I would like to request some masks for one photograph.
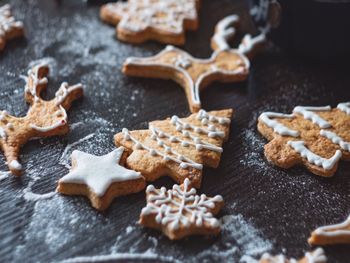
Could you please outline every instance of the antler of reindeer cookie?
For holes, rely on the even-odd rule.
[[[221,20],[216,26],[214,35],[211,40],[211,46],[214,51],[220,50],[230,50],[232,49],[229,43],[235,36],[238,28],[240,19],[238,15],[230,15]],[[239,52],[245,55],[250,59],[252,59],[256,53],[265,47],[266,43],[266,37],[267,29],[263,29],[259,35],[253,37],[251,34],[245,34],[238,47],[238,52]]]
[[[185,91],[190,109],[192,113],[198,112],[201,108],[201,104],[199,92],[214,81],[229,82],[241,81],[246,79],[249,69],[249,62],[247,58],[239,52],[232,50],[220,50],[212,54],[211,58],[207,59],[198,59],[193,57],[185,51],[168,45],[165,49],[155,56],[146,58],[137,58],[133,57],[127,59],[123,66],[123,73],[130,76],[149,77],[154,78],[171,79],[180,84]]]
[[[15,20],[11,13],[11,9],[9,4],[7,4],[1,7],[0,8],[0,52],[5,47],[7,40],[9,40],[23,35],[24,33],[23,27],[23,23]]]
[[[48,66],[42,64],[34,67],[28,71],[28,76],[26,80],[25,93],[25,100],[31,105],[25,117],[15,117],[10,115],[5,111],[0,112],[0,144],[6,158],[8,166],[11,172],[16,175],[20,175],[22,167],[18,160],[20,147],[32,138],[53,136],[66,134],[69,130],[66,110],[69,109],[73,101],[79,98],[83,95],[83,86],[79,84],[71,86],[64,82],[56,93],[55,98],[49,101],[43,100],[40,96],[41,92],[47,87],[48,80],[46,77],[49,72]]]

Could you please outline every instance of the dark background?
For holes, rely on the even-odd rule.
[[[119,71],[123,62],[128,56],[147,56],[159,52],[164,46],[154,42],[135,46],[120,42],[114,38],[114,28],[99,21],[99,5],[91,2],[42,0],[12,0],[11,4],[16,17],[25,23],[26,39],[12,41],[0,55],[0,106],[16,116],[24,116],[28,108],[23,98],[24,82],[19,75],[24,75],[32,62],[42,58],[52,66],[48,90],[44,98],[51,98],[63,80],[73,84],[81,81],[86,87],[84,98],[74,104],[68,115],[73,130],[66,136],[31,141],[23,147],[20,158],[27,172],[20,178],[8,175],[4,157],[0,162],[0,195],[0,257],[2,262],[56,262],[78,256],[114,255],[114,259],[133,261],[152,260],[179,262],[254,262],[263,252],[282,253],[298,258],[311,249],[306,241],[311,231],[320,225],[341,222],[348,216],[350,209],[350,190],[349,163],[341,162],[334,178],[326,179],[313,175],[301,167],[284,171],[267,163],[263,154],[263,147],[266,142],[256,131],[256,121],[260,113],[267,110],[290,113],[296,105],[328,105],[336,106],[338,102],[349,101],[350,78],[348,65],[329,65],[304,61],[272,48],[254,59],[247,82],[231,84],[213,83],[201,96],[204,109],[211,110],[233,107],[235,111],[230,137],[225,147],[219,169],[205,169],[201,192],[211,195],[221,194],[227,203],[219,216],[224,218],[224,226],[221,236],[214,238],[192,237],[183,241],[171,242],[156,231],[144,229],[136,224],[140,211],[145,204],[144,193],[118,198],[104,214],[96,212],[84,197],[65,197],[54,193],[58,179],[68,172],[69,157],[72,150],[77,149],[98,155],[107,153],[114,148],[112,136],[124,127],[131,129],[146,128],[148,122],[174,115],[185,116],[189,113],[184,93],[178,85],[171,81],[129,78]],[[225,16],[237,12],[244,18],[247,14],[242,1],[216,0],[203,0],[200,16],[200,30],[187,34],[185,50],[198,57],[204,58],[211,55],[210,40],[216,22]],[[350,246],[338,245],[324,248],[330,262],[350,262]],[[154,184],[171,187],[173,181],[163,178]],[[244,28],[250,28],[250,23],[243,23]],[[87,258],[75,262],[87,261]]]

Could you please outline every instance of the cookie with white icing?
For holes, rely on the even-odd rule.
[[[282,168],[286,169],[296,165],[303,165],[314,174],[326,177],[332,176],[337,170],[339,160],[350,161],[350,103],[340,103],[335,109],[329,106],[319,107],[309,107],[299,106],[295,107],[292,114],[287,114],[272,112],[265,112],[261,114],[258,120],[258,129],[261,134],[270,141],[265,147],[265,157],[272,163]]]
[[[326,263],[327,261],[327,257],[326,257],[323,249],[321,248],[317,248],[317,249],[311,252],[306,252],[304,257],[298,260],[297,260],[293,258],[287,258],[286,256],[282,255],[273,256],[267,253],[263,254],[263,255],[260,260],[259,263]]]
[[[11,8],[9,4],[7,4],[0,7],[0,51],[4,49],[7,41],[16,38],[20,37],[24,35],[24,32],[23,23],[19,21],[16,21],[14,17],[11,12]]]
[[[147,227],[161,230],[170,240],[177,240],[192,235],[217,235],[220,231],[220,222],[214,217],[220,210],[224,204],[222,196],[218,195],[214,197],[207,197],[205,194],[197,195],[195,188],[191,188],[190,180],[186,179],[182,185],[174,185],[172,189],[168,190],[164,187],[157,189],[152,185],[149,185],[146,190],[147,206],[141,210],[139,223]]]
[[[90,201],[93,207],[100,211],[107,209],[115,197],[139,192],[145,188],[145,181],[141,173],[127,169],[121,165],[125,162],[125,158],[123,158],[124,148],[119,146],[119,148],[103,156],[97,156],[75,150],[72,154],[72,168],[70,172],[59,180],[57,190],[59,192],[66,195],[83,195],[90,199]]]
[[[154,40],[163,43],[177,45],[183,45],[185,42],[185,30],[196,30],[198,27],[198,12],[200,0],[154,0],[150,1],[146,0],[129,0],[126,2],[109,3],[102,6],[100,12],[100,16],[102,20],[109,24],[116,25],[116,32],[118,39],[131,43],[138,44],[150,40]]]
[[[234,14],[235,15],[230,15],[224,18],[218,22],[215,28],[215,32],[211,40],[211,46],[214,51],[225,50],[229,50],[233,49],[230,44],[230,42],[235,36],[239,27],[240,20],[239,16]],[[250,34],[245,34],[241,41],[237,49],[237,51],[245,55],[251,60],[255,54],[262,50],[266,47],[267,41],[266,34],[269,28],[262,30],[258,35],[254,36]]]
[[[11,116],[7,111],[0,111],[0,146],[4,153],[9,168],[12,173],[16,175],[21,175],[22,167],[18,160],[21,146],[33,138],[46,137],[66,134],[69,130],[68,120],[66,110],[69,109],[73,101],[79,98],[83,95],[83,88],[81,84],[70,86],[66,82],[62,83],[60,87],[56,93],[54,98],[48,101],[44,100],[40,97],[43,90],[46,89],[48,81],[47,76],[50,68],[46,65],[40,64],[28,70],[28,76],[26,79],[26,85],[24,91],[26,102],[31,105],[25,117],[17,117]]]
[[[350,216],[343,222],[338,224],[323,226],[318,228],[311,233],[311,237],[307,240],[310,245],[321,245],[344,244],[350,244]]]
[[[168,45],[163,51],[153,57],[143,58],[130,57],[125,61],[122,69],[123,73],[130,76],[166,79],[170,79],[178,83],[184,89],[191,112],[198,112],[201,108],[200,91],[207,87],[211,83],[215,81],[226,82],[236,82],[246,80],[249,70],[249,62],[246,56],[236,50],[220,50],[212,54],[211,58],[207,59],[198,59],[193,57],[185,51]]]
[[[232,113],[231,108],[226,110],[207,112],[203,110],[186,118],[181,118],[174,116],[165,120],[150,122],[148,130],[140,130],[130,131],[124,129],[114,137],[116,146],[123,146],[131,152],[127,160],[127,166],[134,170],[141,172],[147,181],[153,181],[162,176],[169,176],[179,184],[183,183],[186,178],[190,179],[194,187],[199,188],[201,183],[203,165],[215,168],[219,165],[222,151],[222,145],[228,138]]]

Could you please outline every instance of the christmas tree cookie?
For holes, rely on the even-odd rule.
[[[118,146],[123,146],[131,153],[127,159],[127,166],[134,170],[141,172],[147,181],[153,181],[162,176],[168,175],[179,184],[183,183],[186,178],[190,179],[194,187],[199,188],[201,183],[203,165],[215,168],[219,165],[221,154],[223,150],[222,145],[228,138],[232,113],[231,109],[226,110],[207,112],[203,110],[186,118],[181,118],[174,116],[165,120],[150,122],[148,130],[141,130],[129,131],[123,128],[122,132],[115,135],[115,144]]]

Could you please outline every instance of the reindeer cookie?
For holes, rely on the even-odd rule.
[[[116,33],[120,40],[132,43],[141,43],[150,40],[155,40],[162,43],[177,45],[182,45],[185,41],[185,35],[184,30],[196,30],[198,27],[198,20],[197,11],[201,0],[129,0],[125,2],[109,3],[102,6],[100,12],[100,16],[102,20],[113,25],[117,25]]]
[[[210,59],[196,59],[184,51],[168,45],[165,49],[155,56],[147,58],[136,58],[132,57],[127,59],[123,66],[122,72],[130,76],[171,79],[178,83],[182,86],[186,94],[191,113],[198,112],[201,108],[200,91],[214,81],[231,82],[241,81],[247,79],[249,68],[249,62],[247,58],[239,52],[232,50],[220,50],[214,53]]]
[[[146,190],[147,206],[142,209],[139,222],[144,226],[161,230],[162,232],[172,240],[177,240],[190,235],[217,235],[220,231],[220,223],[213,215],[217,214],[222,208],[224,203],[223,198],[219,195],[211,198],[203,194],[199,196],[194,188],[191,188],[189,179],[185,179],[184,183],[180,186],[175,184],[171,190],[166,190],[164,186],[160,189],[156,189],[153,185],[149,185]]]
[[[141,172],[147,181],[153,181],[162,176],[169,175],[172,179],[181,184],[186,178],[190,179],[194,187],[199,188],[201,183],[203,165],[215,168],[219,165],[222,149],[223,142],[227,140],[229,134],[230,122],[232,112],[231,108],[226,110],[214,111],[208,113],[203,110],[186,118],[181,118],[174,116],[165,120],[150,122],[148,130],[143,130],[129,131],[123,128],[122,132],[115,135],[115,144],[118,146],[124,146],[131,153],[127,159],[126,163],[129,168]]]
[[[9,4],[7,4],[1,7],[0,8],[0,51],[4,49],[7,41],[24,35],[23,23],[15,20],[11,13],[11,8]]]
[[[320,227],[311,233],[311,237],[307,240],[310,245],[321,245],[344,244],[350,244],[350,215],[344,222],[337,224],[325,226]]]
[[[303,165],[314,174],[327,177],[331,176],[336,172],[339,160],[342,159],[346,161],[350,161],[350,102],[338,104],[337,108],[332,108],[329,106],[319,107],[299,106],[295,107],[292,114],[285,114],[273,112],[265,112],[260,115],[258,122],[258,129],[261,134],[270,141],[265,147],[265,157],[272,163],[282,168],[286,169],[296,165]]]
[[[298,260],[297,260],[293,258],[288,259],[283,255],[271,256],[270,254],[266,253],[262,256],[259,262],[260,263],[326,263],[327,261],[327,257],[326,257],[323,249],[322,248],[318,248],[312,252],[307,252],[304,257]]]
[[[82,195],[86,196],[90,199],[92,206],[98,210],[102,211],[108,208],[114,198],[120,196],[138,192],[145,188],[145,181],[141,174],[132,170],[129,170],[120,165],[124,151],[124,147],[120,147],[104,156],[96,156],[78,151],[73,151],[72,156],[72,170],[65,176],[59,180],[57,191],[63,194],[70,195]]]
[[[5,111],[0,112],[0,144],[6,158],[8,166],[11,172],[16,175],[20,175],[22,167],[18,160],[20,148],[29,140],[33,138],[54,136],[66,134],[69,130],[66,110],[69,109],[73,101],[79,98],[83,95],[83,88],[81,84],[70,86],[64,82],[56,93],[55,98],[49,101],[41,99],[40,94],[47,86],[48,81],[46,77],[50,69],[45,65],[38,65],[29,70],[25,88],[25,100],[31,105],[25,117],[16,117],[12,116]]]

